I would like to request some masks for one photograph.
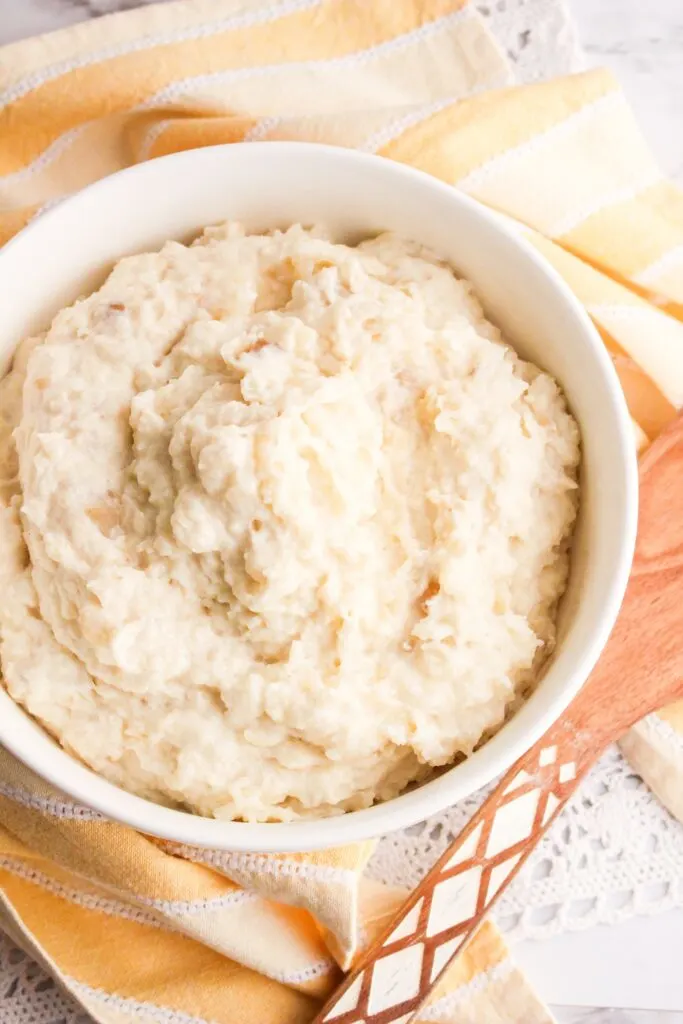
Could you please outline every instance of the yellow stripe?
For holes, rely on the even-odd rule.
[[[616,369],[623,386],[631,414],[638,425],[652,438],[676,416],[676,410],[670,399],[665,396],[661,383],[655,381],[638,363],[601,318],[597,316],[594,321],[614,359]],[[524,235],[560,273],[582,304],[587,307],[614,306],[630,308],[637,312],[651,310],[651,306],[634,293],[537,233],[526,229]],[[675,373],[675,379],[683,378],[683,368],[671,361],[670,370]],[[677,362],[681,364],[683,353]]]
[[[458,181],[458,186],[489,206],[501,210],[550,237],[562,236],[587,219],[595,210],[612,205],[627,196],[641,193],[663,176],[634,126],[633,118],[620,93],[611,93],[577,111],[548,130],[488,161],[484,165]],[[601,145],[610,157],[602,161],[594,157]],[[547,183],[553,181],[553,187],[549,189]]]
[[[245,12],[245,0],[177,0],[127,11],[123,14],[87,20],[49,34],[25,39],[3,47],[0,65],[0,88],[23,82],[37,73],[43,75],[52,68],[67,62],[95,60],[96,55],[113,47],[144,46],[146,40],[171,32],[193,31],[205,24]],[[247,8],[252,17],[264,9],[273,8],[280,0],[249,0]]]
[[[226,1024],[235,1024],[238,1011],[245,1021],[257,1021],[261,1024],[282,1024],[283,1020],[305,1022],[312,1017],[316,1004],[312,999],[238,965],[210,949],[181,935],[119,918],[108,918],[104,928],[100,914],[66,902],[0,868],[0,885],[15,911],[49,956],[55,959],[63,973],[80,982],[126,998],[130,998]]]
[[[273,124],[267,119],[240,117],[190,118],[169,120],[146,153],[147,157],[156,157],[184,150],[228,142],[239,142],[256,129],[263,128],[258,135],[260,141],[283,139],[289,141],[309,141],[352,147],[359,146],[375,127],[388,119],[386,111],[379,114],[356,113],[346,116],[335,114],[275,119]]]
[[[327,113],[337,115],[341,106],[345,114],[381,107],[391,108],[424,102],[450,95],[458,97],[474,86],[488,85],[502,65],[497,51],[470,9],[466,12],[458,11],[375,45],[330,59],[272,64],[263,69],[250,69],[248,74],[235,74],[232,69],[218,75],[188,80],[192,94],[198,96],[203,109],[219,115],[224,113],[255,114],[266,116],[301,116]],[[465,65],[453,61],[453,50],[466,45],[469,38],[478,45],[477,59]]]
[[[618,85],[607,71],[598,70],[564,80],[505,90],[491,91],[444,109],[424,122],[409,129],[382,149],[383,155],[416,166],[448,182],[456,182],[489,160],[549,129],[580,109],[601,97],[618,90]]]
[[[3,213],[0,216],[0,245],[4,245],[7,242],[27,224],[35,214],[40,206],[33,205],[28,207],[24,207],[14,210],[10,213]]]
[[[329,0],[324,19],[318,9],[299,12],[258,26],[146,50],[111,59],[100,65],[75,69],[33,91],[0,113],[0,137],[4,140],[0,157],[0,173],[8,173],[26,165],[63,133],[97,117],[110,116],[140,104],[178,80],[232,69],[341,56],[391,40],[462,7],[462,0],[416,0],[398,5],[392,0],[374,0],[371,9],[353,0]]]
[[[4,851],[0,856],[0,869],[76,906],[101,915],[102,927],[106,929],[111,918],[131,920],[152,928],[165,928],[179,932],[213,949],[239,964],[287,984],[309,995],[325,997],[338,981],[338,973],[319,932],[310,916],[299,909],[282,907],[251,897],[232,904],[188,907],[186,900],[160,907],[159,900],[152,906],[114,890],[87,883],[80,877],[57,867],[49,860],[19,847],[14,852]],[[265,933],[270,937],[266,945],[260,939]],[[3,846],[11,846],[11,842],[3,835]]]
[[[599,323],[595,323],[606,346],[612,355],[613,361],[622,386],[631,415],[638,425],[650,437],[655,437],[676,418],[677,410],[660,391],[657,386]]]
[[[562,247],[532,230],[524,231],[524,235],[532,244],[558,271],[570,285],[577,297],[584,306],[606,303],[641,306],[642,301],[636,294],[615,281]]]
[[[683,737],[683,700],[676,702],[657,712],[657,715],[669,724]]]
[[[630,278],[683,242],[683,193],[669,182],[662,182],[649,188],[634,198],[606,208],[593,215],[576,228],[562,236],[562,243],[582,257],[587,257],[594,263],[625,278]]]
[[[234,116],[208,118],[176,118],[171,120],[146,153],[148,157],[156,157],[185,150],[219,144],[238,142],[242,141],[244,137],[258,122],[257,118]]]
[[[469,944],[456,960],[444,978],[436,987],[430,1000],[432,1002],[472,981],[475,976],[505,960],[508,955],[507,949],[498,931],[492,923],[485,920]]]
[[[77,137],[60,156],[50,161],[43,169],[26,173],[19,172],[8,177],[0,177],[0,211],[4,214],[25,206],[40,206],[52,200],[74,192],[108,174],[127,166],[130,162],[130,151],[125,130],[125,114],[114,117],[96,121],[80,131]]]
[[[31,203],[44,203],[60,195],[74,191],[137,160],[202,145],[241,140],[262,115],[286,115],[284,129],[274,134],[357,147],[393,117],[393,111],[430,103],[444,95],[458,96],[503,78],[505,67],[479,21],[471,15],[464,20],[457,16],[438,22],[439,31],[400,37],[411,44],[387,51],[381,47],[364,52],[373,57],[348,66],[343,59],[315,65],[287,63],[268,74],[228,80],[223,77],[202,84],[200,109],[178,110],[178,106],[149,110],[128,111],[95,120],[64,133],[26,168],[0,178],[0,208],[11,209]],[[479,58],[464,65],[453,61],[453,47],[465,46],[470,39]],[[344,116],[337,113],[341,102],[345,107]],[[299,122],[293,116],[303,109]]]
[[[615,305],[593,306],[589,308],[590,315],[606,330],[653,381],[664,396],[677,408],[683,407],[683,323],[643,302],[639,307]]]
[[[193,899],[216,896],[237,890],[236,885],[205,866],[190,863],[162,852],[153,842],[137,832],[115,824],[49,819],[39,811],[26,808],[0,796],[0,820],[16,839],[35,849],[43,850],[57,863],[69,870],[101,882],[148,897],[166,899]]]

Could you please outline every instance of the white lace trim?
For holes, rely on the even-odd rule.
[[[567,234],[576,228],[591,216],[605,209],[636,198],[639,194],[664,180],[664,176],[659,169],[654,168],[644,173],[638,181],[628,186],[617,188],[609,187],[601,194],[597,194],[595,198],[591,203],[555,222],[549,226],[546,233],[554,238]]]
[[[457,96],[450,96],[416,106],[410,110],[399,115],[386,125],[371,135],[357,148],[362,151],[374,153],[401,135],[414,125],[461,100],[472,97],[492,88],[497,88],[511,84],[510,75],[503,71],[495,82],[489,81],[486,87],[476,87],[465,93]]]
[[[583,929],[600,924],[615,924],[638,914],[649,914],[683,906],[683,826],[669,814],[614,746],[605,754],[580,787],[531,856],[528,864],[504,893],[493,915],[510,940],[529,938],[542,939],[566,931]],[[393,884],[413,888],[471,816],[486,794],[481,793],[405,832],[383,837],[369,866],[370,875]],[[668,725],[657,720],[654,727],[665,729]]]
[[[28,75],[0,94],[0,108],[12,103],[48,82],[70,71],[143,50],[189,40],[205,38],[218,33],[246,28],[321,5],[322,0],[282,0],[282,2],[255,9],[252,3],[252,9],[214,21],[205,22],[197,26],[189,26],[176,30],[134,39],[89,53],[74,59],[62,61]]]
[[[65,983],[87,1003],[97,1004],[130,1014],[132,1020],[136,1015],[144,1013],[145,1017],[161,1024],[218,1024],[215,1021],[178,1011],[163,1008],[151,1003],[123,997],[111,995],[103,990],[89,986],[69,977],[65,977]]]
[[[512,165],[528,155],[555,143],[580,128],[586,121],[590,121],[597,117],[601,118],[622,107],[624,102],[620,92],[611,92],[592,101],[560,122],[554,125],[498,155],[491,157],[458,182],[458,187],[467,192],[475,192],[490,179],[492,175],[499,173],[501,167]]]
[[[475,9],[468,5],[460,9],[387,41],[350,54],[335,58],[299,62],[296,68],[323,68],[327,71],[347,67],[352,68],[388,54],[399,52],[452,27],[476,16]],[[202,89],[218,82],[225,83],[272,75],[287,69],[290,65],[285,63],[230,69],[191,77],[173,82],[131,110],[134,111],[148,110],[175,101],[189,92]],[[153,145],[170,122],[166,119],[148,129],[140,144],[141,160],[148,156]],[[72,129],[60,136],[51,146],[53,157],[64,152],[79,135]],[[30,176],[34,171],[42,169],[39,156],[34,164],[18,173]],[[322,0],[301,0],[300,6],[315,6]],[[256,125],[252,131],[251,141],[258,137]],[[183,38],[195,38],[190,34],[178,33]],[[136,49],[131,44],[127,44],[128,49]],[[62,67],[59,73],[63,73],[68,67]],[[90,57],[81,60],[91,63]],[[2,105],[2,94],[0,94],[0,109]],[[109,52],[108,57],[118,55]],[[292,1],[292,7],[299,6]]]
[[[400,52],[475,16],[474,8],[468,5],[389,40],[350,54],[334,58],[297,62],[297,70],[321,68],[328,70],[353,68],[383,56]],[[192,90],[201,89],[216,83],[225,83],[259,77],[266,77],[288,69],[291,65],[284,63],[229,69],[179,80],[161,90],[138,106],[133,110],[145,110],[174,101]]]
[[[567,930],[620,921],[639,913],[655,913],[683,904],[683,827],[666,812],[615,749],[609,751],[582,786],[502,900],[497,915],[511,939],[529,937],[542,938]],[[582,61],[574,29],[562,0],[476,0],[520,80],[530,81],[581,69]],[[0,935],[0,1019],[3,1024],[86,1024],[90,1021],[29,958]],[[455,832],[459,832],[482,798],[482,793],[406,832],[384,838],[371,864],[371,874],[393,884],[414,886]],[[678,252],[643,270],[637,278],[645,285],[680,259]],[[83,817],[92,813],[75,805],[53,808],[32,805],[61,816]],[[301,872],[301,866],[289,862],[283,873]],[[202,861],[222,870],[220,856]],[[99,993],[82,990],[82,994],[96,999]],[[106,0],[108,9],[117,7],[117,0]],[[177,1018],[171,1024],[190,1024],[187,1019]],[[666,729],[666,724],[657,719],[653,727]],[[129,1003],[119,1007],[130,1012]]]
[[[420,1019],[438,1024],[450,1024],[457,1009],[467,1003],[475,996],[486,990],[490,985],[498,983],[508,977],[515,969],[511,960],[507,958],[487,970],[477,975],[468,983],[441,998],[420,1012]]]
[[[290,972],[273,972],[269,973],[269,977],[284,984],[291,985],[297,985],[321,976],[328,974],[337,969],[337,965],[335,961],[330,958],[322,959],[311,965],[302,969]]]
[[[92,1024],[92,1017],[81,1009],[30,958],[24,951],[17,948],[0,931],[0,1019],[3,1024]]]
[[[132,920],[138,923],[158,928],[164,927],[163,923],[152,915],[116,900],[87,893],[63,884],[40,871],[29,867],[22,862],[8,857],[0,857],[0,867],[17,877],[21,878],[73,904],[108,915]]]
[[[31,809],[38,810],[51,816],[66,819],[75,819],[87,821],[106,821],[105,817],[99,812],[71,801],[49,797],[40,797],[21,787],[0,783],[0,795]]]
[[[138,904],[174,916],[192,916],[226,909],[259,900],[258,894],[242,889],[216,897],[191,900],[170,900],[147,897],[133,893],[129,895],[118,890],[122,896],[128,896],[130,903],[93,893],[87,893],[58,881],[44,872],[29,866],[19,858],[0,856],[0,868],[41,887],[54,894],[75,904],[113,916],[123,917],[154,926],[160,926],[159,919],[130,904]]]
[[[398,114],[389,122],[371,135],[355,148],[361,151],[374,153],[414,125],[428,117],[465,98],[469,98],[485,90],[481,87],[476,87],[468,92],[444,97],[412,106]],[[273,129],[292,121],[299,124],[307,119],[302,115],[283,115],[264,116],[250,129],[244,135],[244,142],[253,142],[262,140]],[[173,122],[167,119],[158,123],[150,128],[141,147],[141,159],[148,157],[154,144],[158,138]],[[508,73],[502,72],[498,79],[487,84],[486,89],[496,88],[511,84],[511,79]]]
[[[261,118],[244,136],[244,142],[251,142],[260,141],[267,135],[269,131],[282,123],[285,119],[284,115],[274,115]],[[166,125],[171,122],[165,122]]]
[[[683,245],[678,245],[650,264],[634,276],[633,281],[647,288],[656,286],[662,275],[680,270],[683,275]]]
[[[247,873],[251,874],[255,873],[286,877],[300,877],[314,880],[338,882],[347,885],[355,883],[357,876],[356,872],[351,869],[322,865],[315,865],[286,860],[276,860],[264,854],[246,853],[232,853],[209,849],[201,849],[181,844],[165,843],[165,848],[170,852],[191,861],[209,864],[227,875]]]
[[[85,131],[93,122],[89,121],[65,132],[44,150],[34,160],[21,170],[9,173],[5,175],[0,175],[0,190],[12,188],[29,179],[46,168],[61,156]]]

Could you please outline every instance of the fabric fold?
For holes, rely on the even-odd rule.
[[[179,0],[93,21],[0,50],[0,240],[6,240],[39,213],[72,192],[131,163],[198,146],[254,140],[298,139],[358,148],[423,169],[492,207],[529,240],[563,277],[593,319],[618,370],[634,423],[634,443],[643,450],[683,405],[683,194],[661,175],[612,76],[603,70],[521,87],[479,13],[463,0],[193,0]],[[4,751],[0,755],[0,924],[100,1024],[305,1024],[405,895],[362,877],[373,844],[295,855],[224,854],[156,841],[110,821],[53,789]],[[440,984],[418,1021],[439,1024],[508,1021],[547,1024],[553,1020],[515,967],[495,926],[486,923]],[[625,753],[672,813],[682,818],[683,716],[677,706],[636,726],[622,744]]]

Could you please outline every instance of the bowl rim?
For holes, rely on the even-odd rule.
[[[87,196],[105,193],[113,179],[132,178],[153,180],[161,165],[194,165],[210,159],[216,152],[249,150],[256,159],[267,150],[268,161],[275,163],[278,153],[326,153],[334,160],[374,165],[382,161],[386,174],[425,184],[503,235],[545,275],[588,344],[594,363],[591,372],[599,373],[607,402],[603,413],[612,419],[620,445],[612,454],[619,466],[626,497],[620,523],[614,524],[621,538],[601,616],[563,685],[519,735],[506,737],[507,725],[468,758],[423,785],[377,805],[337,816],[282,823],[234,822],[208,818],[165,807],[129,793],[104,779],[51,741],[49,751],[18,738],[6,714],[0,714],[0,742],[34,772],[76,800],[106,817],[150,835],[180,844],[239,852],[299,852],[357,842],[414,824],[469,796],[506,770],[541,737],[560,716],[589,676],[613,628],[626,588],[635,547],[638,507],[637,461],[631,419],[615,369],[595,327],[561,275],[528,240],[509,227],[508,219],[443,181],[417,168],[358,150],[307,142],[278,141],[222,144],[183,151],[133,165],[105,177],[64,198],[27,225],[0,250],[0,271],[21,247],[33,246],[37,237]],[[30,716],[0,685],[0,709],[3,702],[34,723]]]

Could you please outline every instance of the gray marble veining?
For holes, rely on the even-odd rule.
[[[589,64],[603,64],[613,69],[619,79],[644,134],[650,143],[664,170],[683,185],[683,1],[676,0],[569,0],[569,6],[578,21],[579,32]]]
[[[581,38],[589,64],[605,64],[613,69],[619,78],[641,127],[665,170],[683,185],[683,0],[565,0],[577,19]],[[153,3],[159,0],[0,0],[0,44],[71,25],[83,19]],[[649,1010],[620,1010],[555,1007],[558,1024],[683,1024],[683,1013],[656,1012]]]

